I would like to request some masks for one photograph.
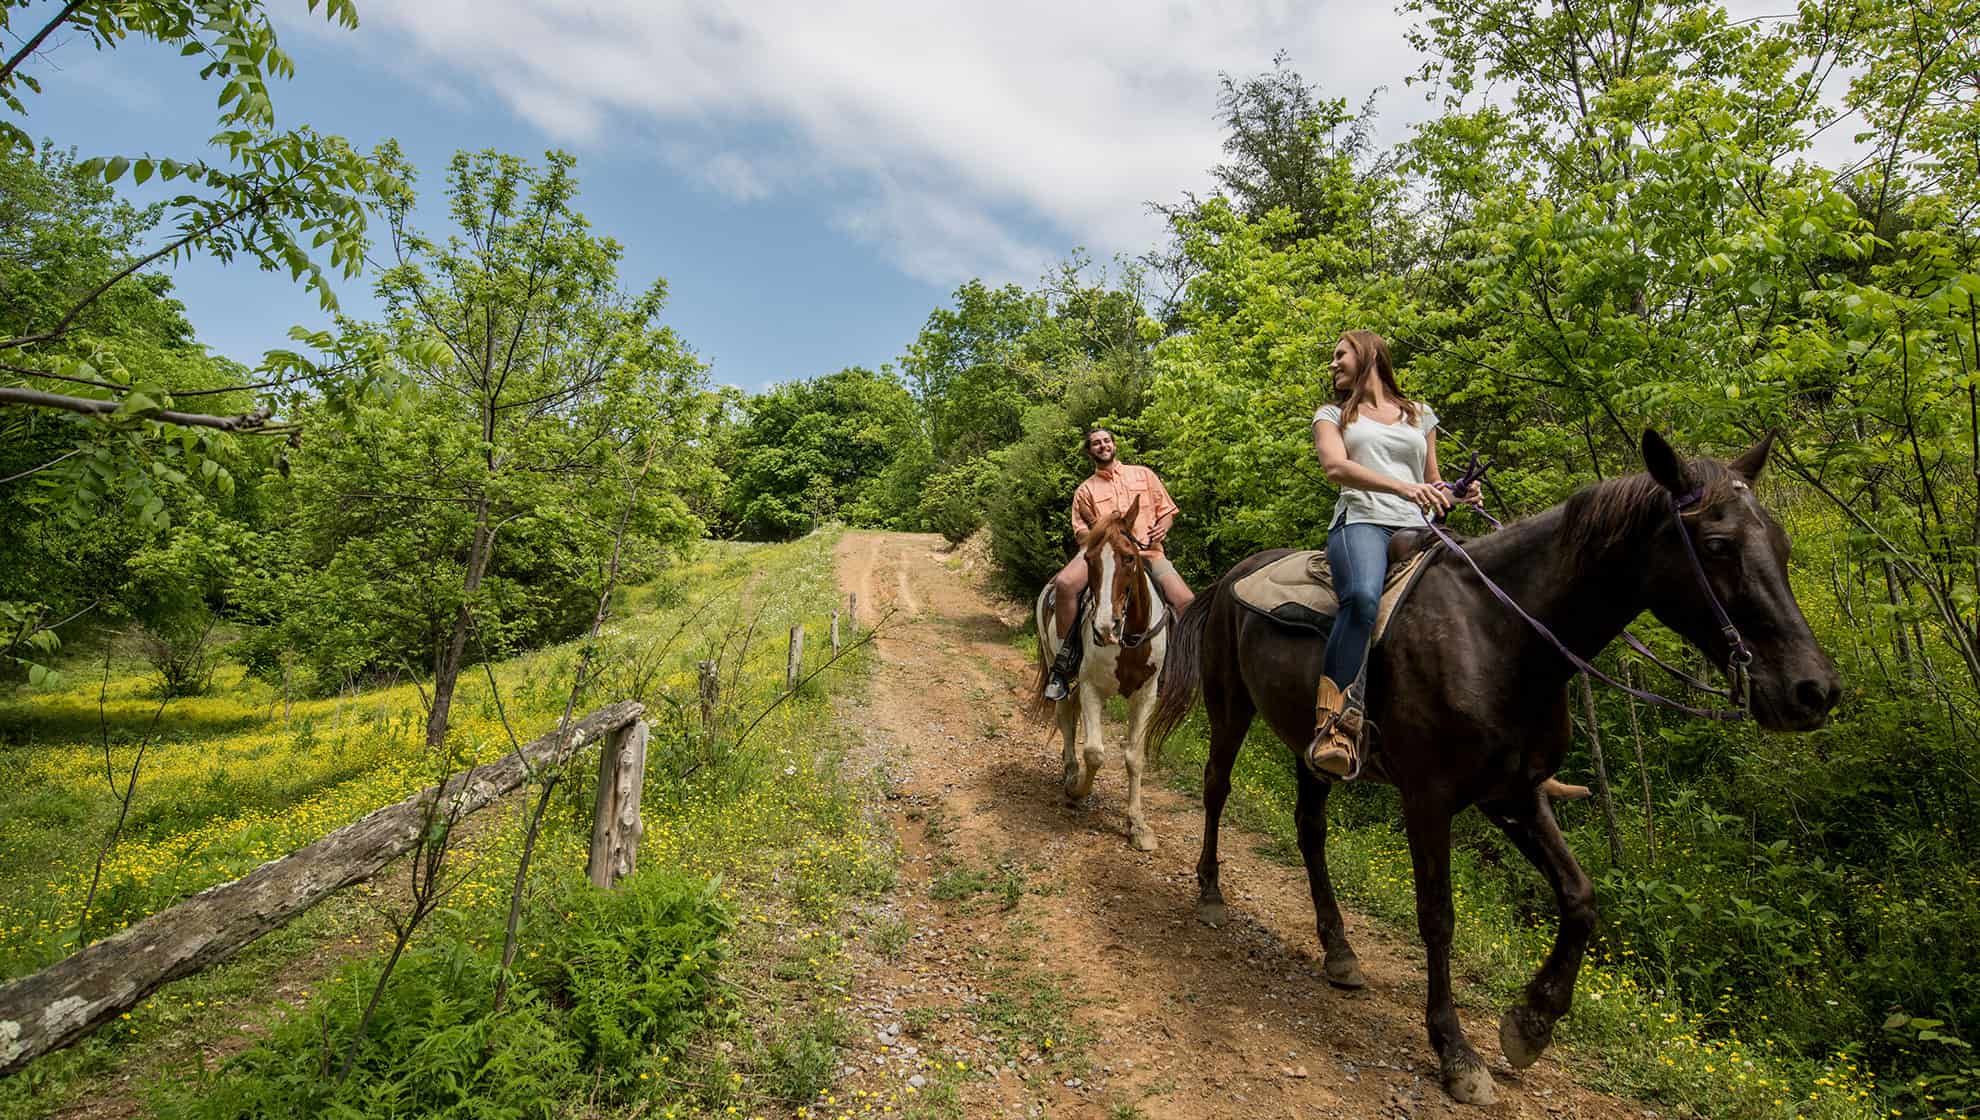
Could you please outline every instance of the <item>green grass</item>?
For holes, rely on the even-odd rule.
[[[862,653],[773,710],[742,743],[739,732],[780,693],[787,628],[802,621],[817,635],[837,598],[829,533],[784,546],[706,545],[664,584],[688,595],[635,588],[599,646],[608,672],[582,711],[641,689],[654,726],[642,805],[646,828],[639,863],[721,881],[721,899],[736,917],[726,980],[709,1023],[661,1054],[634,1107],[650,1116],[718,1115],[794,1105],[827,1080],[847,1029],[842,1014],[852,902],[892,888],[896,853],[862,810],[872,779],[843,764],[847,743],[832,723],[831,689],[862,672]],[[224,668],[210,696],[168,704],[139,781],[132,819],[108,862],[92,933],[102,934],[295,848],[431,781],[438,771],[422,747],[418,700],[411,685],[296,704],[286,725],[268,687]],[[0,1084],[0,1120],[51,1115],[121,1071],[146,1079],[187,1071],[200,1051],[298,1003],[311,1008],[343,959],[377,953],[391,873],[333,899],[223,965],[163,989],[115,1025]],[[0,978],[30,971],[72,949],[75,918],[96,848],[114,816],[97,739],[98,678],[71,666],[66,689],[0,698],[1,759],[12,775],[0,798]],[[472,952],[494,952],[521,843],[520,797],[470,819],[472,839],[452,857],[463,881],[423,939],[453,940]],[[583,874],[595,760],[572,762],[532,862],[532,907]],[[553,725],[580,656],[576,643],[535,652],[494,667],[505,709],[522,738]],[[485,676],[463,676],[452,735],[461,753],[485,761],[509,749]],[[114,663],[103,706],[117,758],[124,759],[152,711],[140,669]],[[694,661],[722,656],[725,694],[713,737],[699,728]],[[700,614],[662,658],[657,645],[699,608]],[[518,968],[532,964],[527,936]]]

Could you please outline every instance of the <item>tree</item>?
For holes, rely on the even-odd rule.
[[[744,402],[742,419],[724,456],[729,474],[728,518],[746,537],[778,539],[797,535],[830,518],[841,517],[853,524],[897,528],[913,523],[921,479],[929,460],[927,443],[916,421],[914,402],[893,375],[852,367],[817,379],[780,384]]]
[[[0,29],[18,42],[0,65],[0,270],[7,274],[0,305],[0,487],[13,492],[32,480],[43,488],[21,500],[81,523],[116,496],[154,533],[168,527],[170,489],[192,478],[224,497],[233,484],[234,433],[282,436],[294,427],[272,421],[274,401],[254,402],[254,394],[306,382],[327,393],[363,392],[384,368],[382,353],[345,350],[315,361],[286,350],[269,354],[258,381],[238,367],[196,354],[165,279],[147,270],[200,253],[228,261],[243,256],[305,282],[330,309],[332,273],[355,276],[364,262],[365,213],[360,198],[373,172],[342,140],[303,128],[277,130],[267,81],[293,73],[259,0],[222,4],[167,0],[115,3],[70,0],[57,6],[0,4]],[[38,158],[21,118],[40,86],[33,73],[47,48],[70,35],[106,51],[135,36],[178,47],[182,55],[201,59],[200,77],[219,82],[216,143],[228,153],[223,161],[118,155],[76,162],[52,152]],[[10,632],[0,656],[23,662],[36,677],[49,670],[24,652],[51,653],[63,607],[36,596],[0,601],[0,623]],[[128,173],[134,182],[179,181],[187,190],[163,206],[143,211],[112,205],[108,188]],[[325,13],[347,28],[357,23],[349,0],[322,0]],[[172,227],[160,245],[138,245],[163,219]]]
[[[303,128],[277,131],[267,79],[294,73],[260,2],[217,4],[186,0],[104,3],[69,0],[50,18],[19,35],[23,44],[0,65],[0,105],[12,114],[26,114],[24,95],[41,92],[28,66],[59,31],[74,32],[104,51],[135,35],[180,48],[182,56],[203,58],[200,78],[220,81],[216,142],[227,149],[228,163],[119,155],[88,160],[80,168],[112,185],[129,172],[135,182],[184,180],[189,189],[168,204],[175,230],[162,246],[76,274],[65,292],[0,338],[1,371],[24,383],[0,386],[0,405],[63,409],[79,416],[151,424],[138,430],[155,439],[160,423],[233,432],[269,429],[267,409],[226,416],[172,409],[172,385],[136,375],[115,355],[90,346],[85,330],[92,309],[112,291],[156,264],[205,253],[226,261],[245,254],[267,271],[285,271],[317,293],[325,309],[335,308],[330,271],[354,277],[364,264],[365,213],[360,199],[373,170],[340,139]],[[278,352],[267,363],[278,382],[333,377],[350,369],[315,365],[292,353]],[[0,120],[0,149],[32,152],[32,142],[20,125]],[[351,0],[320,0],[328,16],[349,29],[357,25]],[[0,31],[13,31],[16,7],[0,6]],[[55,393],[36,385],[56,381],[71,391]]]
[[[412,388],[401,403],[359,407],[313,457],[297,488],[310,513],[312,557],[372,553],[362,568],[331,566],[409,619],[423,617],[432,627],[427,652],[434,682],[426,740],[441,745],[471,636],[485,649],[500,640],[506,604],[491,583],[499,540],[510,553],[537,532],[586,543],[562,567],[597,557],[625,488],[616,484],[629,465],[653,453],[656,466],[632,524],[662,549],[699,533],[680,493],[703,482],[707,450],[700,438],[708,404],[700,365],[659,318],[666,292],[660,280],[633,296],[617,286],[621,246],[595,234],[574,207],[577,186],[570,156],[552,152],[540,167],[494,152],[456,155],[449,167],[447,190],[455,231],[443,241],[411,225],[414,173],[390,143],[376,157],[387,173],[375,202],[385,216],[395,262],[377,281],[388,319],[380,328],[353,327],[350,333],[384,335],[390,350],[405,355]],[[417,594],[375,580],[402,578],[411,571]]]

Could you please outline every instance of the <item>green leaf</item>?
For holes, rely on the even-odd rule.
[[[105,183],[115,183],[131,165],[129,159],[120,155],[109,159],[105,169]]]
[[[145,415],[161,411],[162,407],[157,401],[142,392],[133,392],[124,397],[114,415],[120,417]]]
[[[30,663],[28,670],[29,683],[36,687],[43,687],[49,675],[49,671],[45,666]]]

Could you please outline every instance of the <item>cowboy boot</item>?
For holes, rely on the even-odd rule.
[[[1077,673],[1083,650],[1081,624],[1083,605],[1077,610],[1069,633],[1063,641],[1050,671],[1043,693],[1044,699],[1052,703],[1067,699],[1071,690],[1071,683]]]
[[[1362,711],[1351,702],[1332,678],[1322,677],[1316,698],[1316,730],[1306,755],[1307,767],[1318,776],[1329,779],[1346,779],[1358,770],[1357,753],[1362,723]]]

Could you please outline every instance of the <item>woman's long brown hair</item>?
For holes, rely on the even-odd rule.
[[[1375,370],[1387,395],[1400,406],[1405,420],[1413,427],[1419,423],[1419,405],[1399,391],[1389,347],[1380,336],[1370,330],[1358,329],[1345,332],[1341,337],[1358,358],[1357,378],[1350,389],[1336,391],[1336,400],[1341,406],[1341,429],[1353,422],[1364,401],[1369,368]]]

